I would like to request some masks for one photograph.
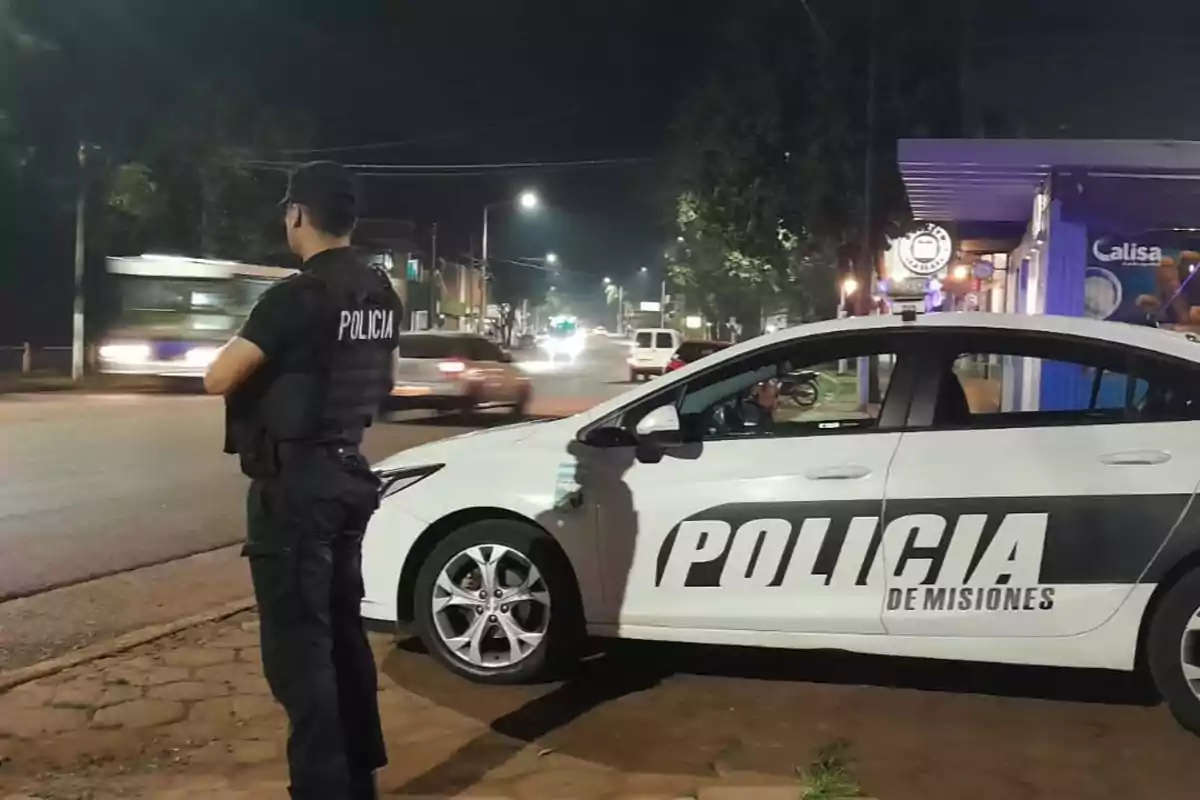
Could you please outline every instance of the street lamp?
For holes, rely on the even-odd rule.
[[[607,285],[612,283],[611,278],[607,276],[603,278],[603,282],[606,286]]]
[[[660,297],[659,301],[660,311],[660,327],[666,327],[665,321],[666,313],[666,281],[664,277],[660,284]],[[648,274],[648,268],[644,266],[640,268],[639,273],[643,276]]]
[[[558,258],[557,254],[553,252],[546,253],[545,259],[547,263],[552,265],[557,263],[559,259]]]
[[[482,279],[482,307],[480,316],[481,320],[486,318],[487,312],[487,282],[489,274],[489,213],[492,207],[503,205],[509,201],[498,201],[484,206],[483,213],[482,248],[481,257]],[[525,211],[533,211],[540,207],[540,197],[534,190],[525,190],[517,198],[520,208]]]
[[[540,197],[534,190],[526,190],[520,194],[519,199],[520,206],[526,210],[534,210],[538,208],[541,202]]]

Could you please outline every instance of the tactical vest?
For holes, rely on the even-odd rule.
[[[317,320],[318,359],[306,370],[278,375],[262,397],[262,419],[270,435],[279,442],[345,442],[357,444],[393,385],[394,356],[403,315],[402,305],[385,274],[360,262],[332,264],[298,277],[309,313]]]

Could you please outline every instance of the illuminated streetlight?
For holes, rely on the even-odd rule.
[[[648,271],[647,267],[644,266],[640,268],[640,272],[642,273],[646,273]]]
[[[545,259],[548,264],[555,264],[558,262],[558,258],[557,254],[553,252],[546,253]]]
[[[489,213],[491,208],[509,204],[511,199],[485,205],[483,209],[483,218],[481,264],[483,281],[483,295],[481,299],[481,305],[485,310],[487,307],[487,280],[489,276]],[[534,211],[540,206],[540,197],[534,190],[526,190],[519,195],[517,201],[521,209],[525,211]]]
[[[848,277],[843,280],[842,285],[843,295],[848,296],[852,295],[858,290],[858,281],[852,277]]]
[[[686,240],[685,239],[682,235],[677,237],[677,242],[682,243]]]
[[[603,278],[603,282],[606,286],[607,285],[612,283],[611,278],[607,276]]]

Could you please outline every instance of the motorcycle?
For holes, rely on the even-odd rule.
[[[780,380],[780,395],[795,405],[804,408],[810,408],[818,402],[820,396],[819,375],[816,371],[808,370],[800,370],[783,376]]]

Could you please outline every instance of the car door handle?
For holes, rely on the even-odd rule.
[[[1102,463],[1110,465],[1153,465],[1166,463],[1171,459],[1171,455],[1167,452],[1159,450],[1135,450],[1110,453],[1102,455],[1099,459]]]
[[[851,480],[865,478],[871,474],[871,470],[867,467],[855,465],[840,465],[808,471],[804,476],[811,480]]]

